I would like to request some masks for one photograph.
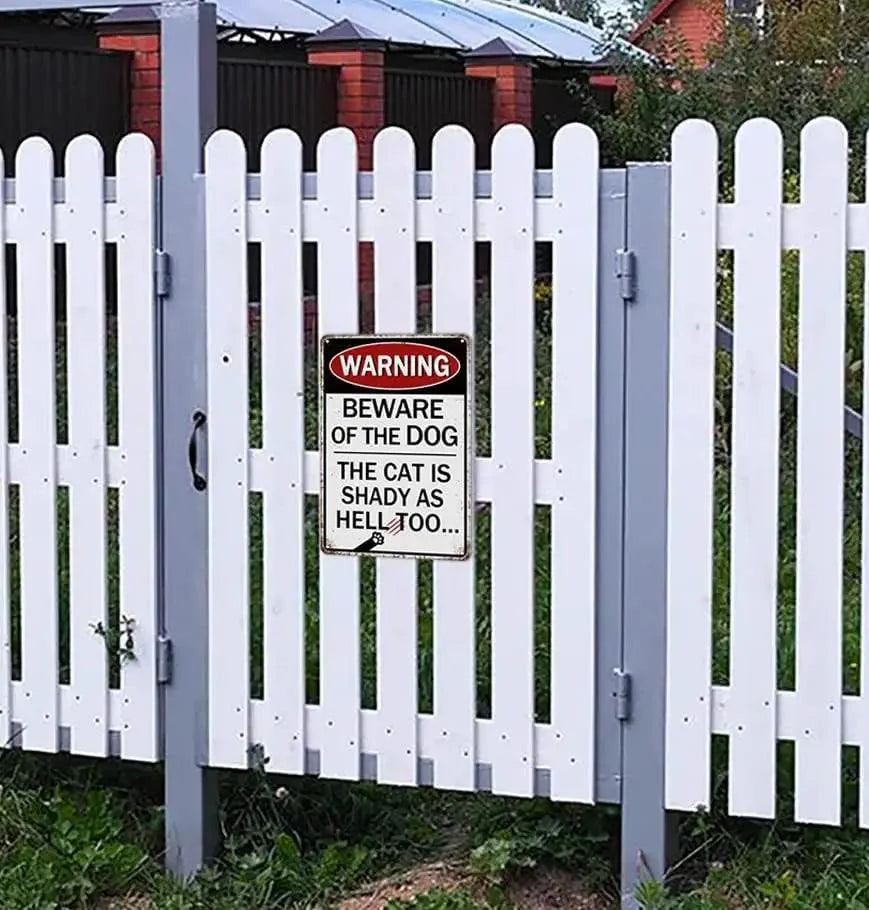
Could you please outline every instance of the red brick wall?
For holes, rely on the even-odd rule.
[[[686,53],[691,63],[698,67],[704,67],[708,62],[708,50],[715,42],[719,36],[724,19],[724,2],[709,2],[709,0],[677,0],[657,24],[660,28],[672,30],[673,35],[679,39],[676,43],[682,52]]]
[[[384,54],[378,50],[353,49],[349,50],[313,50],[308,52],[308,62],[313,65],[340,67],[338,86],[338,123],[353,130],[357,138],[360,170],[370,170],[372,166],[374,137],[384,124],[385,118],[384,93]]]
[[[137,34],[101,34],[99,39],[100,47],[104,49],[130,52],[132,56],[131,71],[131,130],[144,133],[150,137],[155,144],[159,157],[160,143],[160,50],[158,34],[152,32]]]
[[[664,12],[641,25],[630,40],[665,60],[672,59],[678,54],[685,54],[694,67],[703,68],[709,63],[708,51],[719,39],[724,22],[724,9],[723,0],[676,0]],[[613,90],[617,96],[630,90],[630,79],[608,74],[591,77],[590,84],[595,88]]]
[[[523,62],[490,63],[466,64],[465,73],[470,77],[488,78],[494,80],[493,91],[493,129],[497,131],[502,126],[508,123],[522,123],[530,129],[532,125],[533,86],[530,64]]]

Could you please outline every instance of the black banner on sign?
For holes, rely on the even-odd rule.
[[[393,363],[398,367],[404,365],[400,359],[403,353],[406,358],[415,358],[407,366],[424,368],[429,364],[424,360],[426,352],[417,350],[421,346],[431,346],[456,358],[460,367],[458,373],[443,383],[426,387],[410,388],[380,388],[376,390],[381,394],[409,394],[467,395],[468,384],[468,340],[463,336],[328,336],[323,338],[321,375],[323,379],[323,390],[326,394],[345,393],[357,394],[367,389],[342,378],[329,368],[337,356],[336,368],[340,365],[340,354],[358,356],[360,368],[367,362],[360,358],[382,356],[378,348],[385,343],[397,345]]]

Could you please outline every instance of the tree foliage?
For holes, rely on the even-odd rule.
[[[560,13],[581,21],[587,22],[600,28],[604,27],[604,17],[599,0],[533,0],[530,5],[538,6],[553,12]]]
[[[736,132],[743,121],[760,115],[777,121],[784,135],[787,169],[794,169],[798,161],[800,129],[812,118],[823,115],[837,117],[848,128],[855,160],[861,160],[869,119],[869,0],[804,0],[800,5],[790,0],[767,0],[761,22],[724,16],[718,35],[708,49],[709,66],[701,69],[691,64],[678,36],[664,27],[649,36],[648,48],[657,55],[653,61],[622,60],[616,65],[624,83],[614,112],[593,116],[607,163],[667,159],[672,131],[684,118],[699,117],[711,121],[718,130],[723,158],[730,149]]]

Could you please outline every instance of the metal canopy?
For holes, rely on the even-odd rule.
[[[467,53],[499,40],[512,51],[512,56],[568,63],[598,63],[607,55],[606,34],[588,23],[512,0],[217,0],[217,15],[221,27],[246,31],[287,35],[313,36],[348,21],[376,40],[393,45],[427,48]],[[124,10],[123,18],[128,19],[132,11]]]

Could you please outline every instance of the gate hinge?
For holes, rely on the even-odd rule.
[[[616,276],[619,280],[620,294],[623,301],[628,302],[635,300],[636,281],[635,254],[632,250],[619,250],[616,255],[616,267],[615,272]]]
[[[158,297],[163,298],[169,297],[171,293],[171,258],[168,252],[161,250],[156,250],[154,261],[154,272],[156,293]]]
[[[631,715],[632,702],[631,679],[630,674],[620,669],[616,668],[613,672],[614,676],[614,689],[613,693],[615,702],[615,712],[616,718],[620,721],[626,721],[630,719]]]
[[[158,684],[168,684],[172,682],[173,662],[173,656],[172,643],[171,639],[165,636],[159,636],[157,640],[156,662],[157,680]]]

